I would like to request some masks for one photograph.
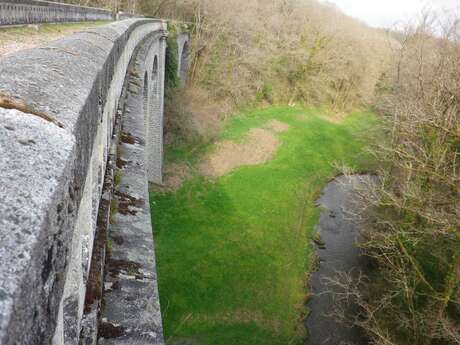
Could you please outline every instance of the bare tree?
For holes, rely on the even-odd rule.
[[[401,42],[402,46],[395,56],[394,66],[384,82],[386,91],[381,95],[379,107],[385,116],[384,122],[388,138],[380,143],[375,151],[384,166],[380,172],[381,184],[369,189],[365,198],[372,207],[365,214],[370,218],[363,230],[365,240],[363,246],[376,268],[368,279],[352,282],[342,279],[342,288],[347,297],[354,298],[364,311],[365,317],[357,322],[368,331],[375,345],[403,345],[460,344],[460,164],[460,69],[459,20],[453,20],[448,23],[441,23],[430,15],[425,15],[418,26],[407,31]]]

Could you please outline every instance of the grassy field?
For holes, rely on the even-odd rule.
[[[151,204],[155,235],[159,285],[166,338],[170,344],[239,345],[277,345],[298,344],[305,336],[302,318],[306,313],[304,302],[307,292],[305,281],[313,251],[309,240],[320,211],[315,206],[315,200],[323,186],[337,173],[334,162],[361,169],[367,168],[371,158],[363,152],[363,145],[376,127],[376,116],[367,112],[353,113],[341,121],[327,119],[319,109],[302,109],[276,107],[248,112],[233,118],[221,134],[221,139],[239,140],[252,128],[260,128],[273,119],[289,124],[290,130],[277,134],[282,143],[273,159],[261,165],[242,167],[220,178],[208,179],[196,173],[175,192],[151,191]],[[192,156],[183,147],[169,150],[169,161],[197,161],[204,150],[195,150]],[[206,150],[212,150],[212,145],[207,145]]]

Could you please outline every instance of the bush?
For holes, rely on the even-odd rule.
[[[376,151],[384,166],[380,172],[381,184],[370,190],[365,199],[372,205],[366,214],[370,220],[363,229],[365,239],[363,247],[376,265],[370,279],[356,283],[350,291],[365,312],[366,318],[357,322],[368,331],[375,345],[447,345],[460,343],[460,147],[460,49],[459,20],[454,20],[449,26],[444,27],[443,36],[439,38],[439,23],[427,16],[417,28],[408,30],[402,39],[391,74],[381,80],[382,92],[378,106],[385,118],[388,141],[381,144]]]
[[[165,61],[165,93],[166,97],[170,96],[171,91],[179,86],[180,82],[179,78],[177,74],[178,64],[178,49],[176,39],[176,35],[173,30],[169,35],[167,39],[167,45]]]

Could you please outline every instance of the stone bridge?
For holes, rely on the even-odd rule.
[[[122,12],[114,13],[110,10],[60,3],[37,0],[0,0],[0,25],[19,25],[45,23],[70,22],[93,21],[101,21],[121,20],[140,16]]]
[[[163,106],[167,23],[153,19],[127,19],[75,34],[42,47],[20,52],[0,59],[0,344],[67,344],[163,344],[162,326],[156,279],[154,250],[147,182],[162,183],[163,131]],[[188,34],[179,34],[177,38],[179,55],[178,74],[184,80],[187,68]]]

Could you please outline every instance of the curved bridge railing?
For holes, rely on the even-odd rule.
[[[0,25],[18,25],[44,23],[72,22],[91,21],[110,21],[115,19],[114,15],[110,10],[66,4],[46,1],[34,0],[0,0]]]
[[[161,182],[164,74],[167,27],[161,20],[129,19],[72,35],[43,47],[17,53],[0,60],[0,344],[163,344],[162,328],[156,278],[152,232],[148,199],[148,181]]]

